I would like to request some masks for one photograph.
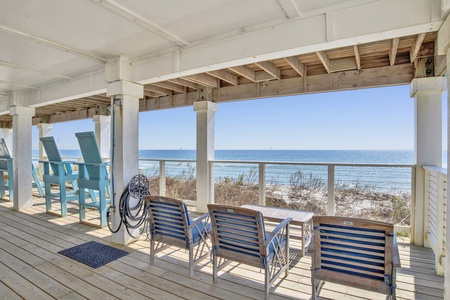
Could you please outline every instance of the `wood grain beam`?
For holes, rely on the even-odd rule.
[[[416,36],[413,43],[411,47],[410,54],[410,61],[413,62],[414,62],[417,57],[417,55],[419,52],[421,46],[425,37],[426,33],[421,33]]]
[[[355,55],[355,59],[356,65],[358,70],[361,70],[361,61],[358,45],[354,45],[353,47]]]
[[[180,78],[176,78],[174,79],[170,79],[167,81],[180,85],[185,86],[192,89],[196,90],[198,89],[198,85],[197,84],[187,80]]]
[[[293,57],[287,57],[283,59],[299,74],[299,75],[303,77],[305,72],[304,73],[305,68],[304,66],[296,56],[291,56]]]
[[[275,66],[272,62],[268,61],[265,61],[261,62],[257,62],[256,65],[258,66],[276,79],[280,80],[281,78],[281,73],[280,69]]]
[[[250,68],[246,66],[236,66],[238,67],[234,67],[228,68],[232,71],[254,82],[256,82],[256,78],[255,71],[254,71]]]
[[[169,82],[157,82],[152,84],[155,86],[156,86],[168,89],[177,92],[182,93],[186,92],[185,91],[184,87],[177,84],[176,84]]]
[[[201,85],[215,88],[219,87],[218,79],[210,75],[206,74],[194,74],[196,75],[191,75],[187,77],[184,77],[184,79]]]
[[[233,85],[238,85],[238,76],[235,75],[225,70],[219,70],[215,71],[211,71],[206,73],[208,74],[215,77],[219,79],[227,82]]]
[[[330,61],[327,55],[324,51],[318,51],[316,53],[319,59],[322,63],[327,72],[330,73],[331,71]]]
[[[147,91],[149,91],[157,93],[163,95],[170,95],[172,93],[171,90],[167,89],[157,86],[149,84],[144,86],[144,92]]]
[[[391,48],[389,54],[390,65],[393,66],[395,63],[396,58],[398,49],[399,42],[399,38],[393,38],[391,41]]]
[[[346,57],[348,58],[342,58],[330,60],[330,72],[332,73],[350,70],[353,70],[358,69],[355,61],[356,60],[351,57]]]

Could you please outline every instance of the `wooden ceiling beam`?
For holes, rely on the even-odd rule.
[[[196,90],[198,89],[198,85],[197,84],[187,80],[180,78],[176,78],[174,79],[170,79],[167,81],[180,85],[185,86],[192,89]]]
[[[299,74],[299,75],[303,77],[305,72],[304,73],[305,68],[304,66],[296,56],[291,56],[293,57],[287,57],[283,59]]]
[[[144,91],[149,91],[157,93],[163,95],[169,95],[173,92],[171,90],[163,88],[158,86],[153,85],[149,84],[151,85],[145,85],[144,87]]]
[[[196,75],[191,75],[187,77],[184,77],[184,79],[201,85],[210,87],[217,88],[219,87],[219,80],[216,78],[210,75],[206,74],[194,74]]]
[[[328,73],[332,72],[331,71],[330,61],[327,55],[324,51],[319,51],[315,53],[317,55],[319,59],[322,63],[327,72]]]
[[[350,57],[346,57],[348,58],[342,58],[330,60],[330,72],[333,73],[338,72],[358,69],[357,64],[354,58]]]
[[[393,66],[395,63],[399,42],[399,38],[393,38],[391,41],[391,48],[389,54],[390,66]]]
[[[250,68],[246,66],[238,66],[234,67],[228,68],[232,71],[246,78],[251,81],[256,82],[256,76],[255,71]]]
[[[353,48],[355,55],[355,59],[356,65],[358,70],[361,70],[361,61],[358,45],[354,45]]]
[[[239,84],[238,80],[238,76],[235,75],[225,70],[219,70],[215,71],[211,71],[206,73],[208,74],[215,77],[219,79],[227,82],[233,85],[237,85]]]
[[[183,93],[185,92],[185,90],[184,86],[180,86],[180,85],[169,82],[157,82],[152,84],[155,86],[156,86],[168,89],[176,92]]]
[[[416,59],[422,44],[425,37],[426,33],[421,33],[416,36],[411,47],[410,54],[410,61],[411,63],[415,61]]]
[[[280,69],[275,66],[274,64],[269,61],[265,61],[261,62],[257,62],[256,65],[258,66],[276,79],[279,80],[281,79],[281,73]]]

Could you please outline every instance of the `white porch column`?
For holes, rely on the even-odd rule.
[[[112,212],[112,225],[114,229],[118,227],[120,223],[120,218],[118,206],[121,194],[133,176],[139,173],[138,150],[138,135],[139,99],[143,97],[143,86],[130,81],[131,67],[130,61],[124,57],[120,57],[112,61],[109,61],[106,65],[107,97],[113,97],[112,133],[111,134],[112,141],[111,146],[111,158],[113,178],[113,182],[114,204],[115,208]],[[125,245],[132,240],[122,225],[120,231],[112,235],[112,242]]]
[[[3,139],[4,139],[9,151],[12,156],[13,153],[13,148],[14,150],[13,143],[13,129],[11,128],[2,128],[2,133]]]
[[[39,131],[39,138],[51,136],[51,131],[53,126],[52,124],[44,123],[39,123],[38,122],[37,127]],[[39,152],[39,161],[46,160],[46,156],[45,150],[42,144],[39,139],[39,148],[38,146]],[[44,168],[42,163],[40,163],[39,166],[39,176],[40,180],[42,180],[43,172]]]
[[[412,80],[411,87],[411,95],[415,100],[415,163],[417,166],[416,170],[415,191],[415,207],[413,207],[413,215],[412,242],[417,245],[423,246],[426,228],[424,222],[425,206],[424,183],[424,174],[423,165],[429,165],[442,166],[442,93],[446,88],[446,79],[443,77],[428,77],[426,78],[417,78]]]
[[[35,109],[33,108],[15,105],[10,107],[10,113],[13,117],[13,130],[15,133],[13,137],[13,149],[14,147],[13,164],[14,195],[13,203],[14,209],[19,210],[30,208],[32,207],[32,172],[31,168],[32,160],[32,118],[35,114]]]
[[[214,185],[212,173],[212,170],[209,165],[208,161],[214,159],[214,128],[215,114],[217,110],[217,104],[209,101],[201,101],[199,102],[194,102],[194,109],[197,113],[197,127],[196,170],[196,182],[197,204],[197,211],[203,213],[208,212],[207,205],[209,203],[214,203]]]
[[[111,122],[111,117],[104,115],[94,115],[93,120],[95,124],[95,133],[99,149],[102,159],[109,158],[110,156],[110,142],[111,138],[110,134]]]

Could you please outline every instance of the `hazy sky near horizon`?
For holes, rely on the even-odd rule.
[[[333,150],[414,150],[414,99],[409,97],[409,85],[400,86],[295,96],[225,103],[219,104],[215,119],[215,149],[225,150],[232,149]],[[196,149],[196,114],[192,107],[188,107],[139,113],[139,149]],[[73,150],[79,149],[74,132],[94,131],[94,123],[91,119],[53,124],[52,133],[60,149]],[[33,126],[33,149],[38,149],[38,129]],[[443,97],[443,123],[446,124],[447,101],[445,92]],[[447,145],[445,125],[443,125],[443,145]]]

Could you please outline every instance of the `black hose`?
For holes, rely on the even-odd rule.
[[[135,206],[131,207],[129,206],[130,204],[129,197],[130,199],[129,185],[127,185],[121,195],[118,207],[119,209],[120,221],[119,225],[117,229],[112,229],[111,218],[111,212],[112,206],[109,207],[107,213],[107,223],[109,230],[113,233],[117,233],[120,229],[123,223],[129,235],[134,238],[140,238],[135,236],[131,234],[130,229],[135,229],[140,228],[144,223],[144,227],[139,234],[140,236],[147,228],[146,224],[148,212],[145,202],[144,197],[140,198],[138,202]],[[147,195],[151,194],[147,191]]]

